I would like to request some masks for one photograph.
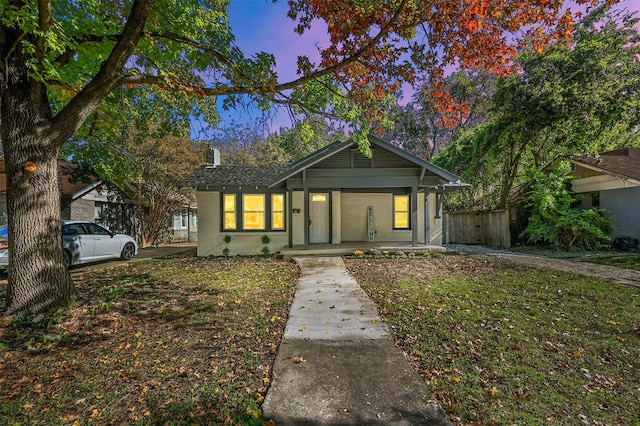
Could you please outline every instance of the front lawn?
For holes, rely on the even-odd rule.
[[[556,271],[519,267],[497,258],[485,256],[447,256],[434,258],[394,259],[346,259],[348,268],[368,294],[377,302],[383,318],[391,328],[399,345],[452,418],[461,424],[488,425],[640,425],[640,290]]]
[[[179,256],[169,259],[117,264],[116,268],[86,272],[74,277],[82,298],[52,318],[34,324],[29,318],[0,323],[0,425],[113,424],[262,424],[259,408],[271,379],[271,369],[284,327],[299,271],[293,264],[261,257],[203,259]],[[640,425],[640,290],[559,272],[525,268],[496,257],[445,255],[431,258],[381,258],[345,259],[347,266],[376,303],[406,355],[451,416],[461,424],[490,425],[577,424]]]
[[[224,258],[202,259],[176,256],[170,259],[124,263],[110,269],[88,272],[74,277],[81,297],[70,309],[61,310],[54,318],[34,324],[30,319],[5,320],[0,326],[0,425],[166,424],[261,424],[259,406],[265,395],[271,376],[271,368],[282,335],[299,270],[292,264],[265,258]]]

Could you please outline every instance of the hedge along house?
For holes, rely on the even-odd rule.
[[[364,156],[353,141],[336,142],[288,166],[264,167],[219,164],[216,160],[191,174],[181,185],[196,188],[199,208],[198,256],[221,255],[227,246],[231,255],[260,254],[264,246],[263,235],[269,238],[268,248],[272,252],[287,248],[311,249],[328,245],[367,243],[367,247],[400,244],[416,247],[442,245],[441,207],[443,194],[469,186],[447,171],[408,153],[375,136],[369,136],[372,158]],[[231,238],[229,243],[225,243],[225,235]]]

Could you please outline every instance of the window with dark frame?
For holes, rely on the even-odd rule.
[[[410,199],[410,195],[393,195],[393,229],[410,229],[410,217],[409,213]]]
[[[222,194],[222,231],[284,231],[286,222],[285,205],[285,194],[266,194]]]
[[[284,194],[272,194],[271,199],[271,230],[285,230],[285,209]]]
[[[223,230],[237,230],[236,204],[236,194],[223,194]]]
[[[266,228],[265,219],[266,221],[265,212],[265,194],[242,194],[242,209],[243,215],[242,230],[265,230]]]

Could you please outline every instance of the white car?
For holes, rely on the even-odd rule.
[[[138,253],[138,245],[132,237],[122,234],[115,234],[103,227],[94,223],[82,221],[62,221],[62,237],[64,252],[64,262],[68,266],[113,259],[129,260]],[[8,241],[6,227],[0,227],[0,270],[8,267]]]

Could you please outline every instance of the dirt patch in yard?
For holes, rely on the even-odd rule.
[[[502,262],[508,262],[519,265],[531,267],[547,268],[567,272],[574,273],[615,283],[640,287],[640,271],[631,269],[620,268],[614,266],[598,264],[581,261],[582,262],[560,259],[556,259],[545,257],[514,254],[491,254],[488,256],[494,256]]]

